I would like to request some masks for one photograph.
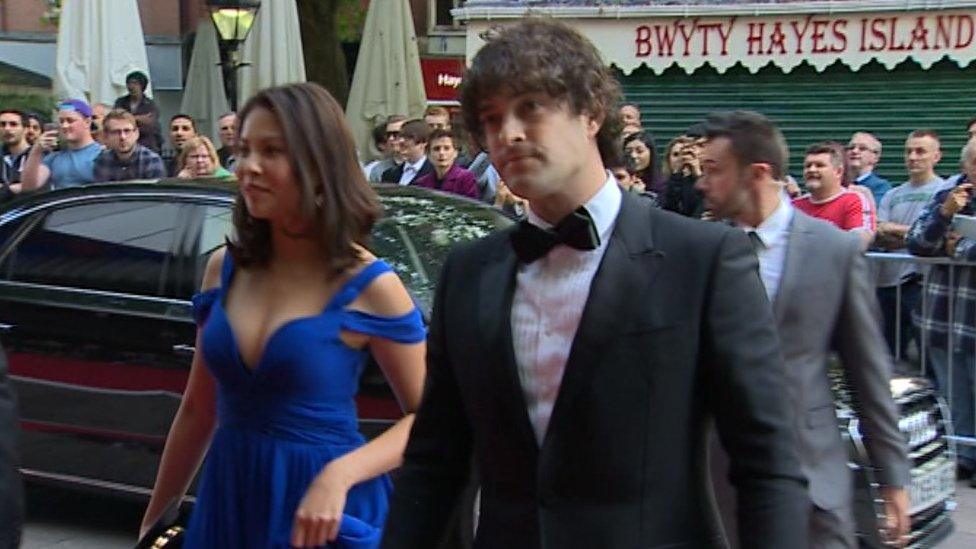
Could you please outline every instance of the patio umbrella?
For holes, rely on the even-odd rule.
[[[413,117],[421,116],[426,105],[426,98],[411,10],[408,0],[390,0],[381,2],[375,1],[370,3],[347,106],[346,115],[360,152],[364,160],[373,152],[371,136],[372,127],[387,116],[397,114]]]
[[[64,2],[60,16],[57,43],[55,70],[53,78],[54,94],[59,98],[86,98],[92,103],[105,103],[112,105],[116,98],[126,94],[125,76],[136,69],[149,75],[145,43],[138,6],[136,0],[86,0]],[[147,95],[152,95],[151,87],[146,90]]]
[[[220,60],[216,32],[209,18],[204,18],[199,21],[189,66],[181,104],[180,112],[191,115],[197,123],[198,132],[208,136],[216,143],[218,136],[218,117],[230,110],[225,93],[221,69],[218,65]]]
[[[241,60],[250,64],[239,69],[238,104],[241,105],[258,90],[269,86],[306,81],[306,76],[298,14],[295,0],[264,0],[257,15],[250,33],[241,50]]]

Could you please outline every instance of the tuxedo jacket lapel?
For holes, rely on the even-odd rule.
[[[620,325],[626,322],[636,307],[647,307],[647,300],[635,299],[634,291],[645,291],[656,275],[664,256],[653,248],[649,210],[652,206],[641,198],[624,192],[621,208],[605,254],[591,284],[589,295],[568,358],[546,436],[571,419],[565,416],[570,403],[590,376],[598,375],[595,370]]]
[[[514,419],[514,427],[533,449],[538,449],[533,429],[531,425],[514,354],[511,320],[511,313],[516,277],[517,260],[509,239],[510,231],[501,238],[493,253],[486,255],[478,286],[479,320],[478,324],[479,336],[488,354],[487,364],[493,368],[491,378],[496,385],[498,398],[504,399],[502,406]]]

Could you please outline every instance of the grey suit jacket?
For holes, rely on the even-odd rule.
[[[868,268],[857,237],[839,230],[827,223],[795,210],[789,231],[785,266],[773,305],[789,379],[790,402],[794,404],[796,427],[802,468],[808,479],[812,501],[821,508],[834,509],[850,503],[852,497],[846,450],[838,431],[827,366],[830,351],[838,353],[846,380],[856,396],[855,404],[868,452],[879,482],[886,485],[906,485],[910,480],[905,441],[897,426],[897,413],[889,388],[892,361],[882,335],[874,288],[868,276]]]

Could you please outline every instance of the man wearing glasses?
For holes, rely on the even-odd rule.
[[[403,158],[399,145],[399,140],[400,130],[407,119],[405,115],[392,115],[387,118],[385,129],[385,146],[379,147],[384,155],[384,159],[373,165],[368,175],[369,182],[374,183],[381,182],[383,173],[402,164]]]
[[[854,173],[856,184],[866,187],[872,192],[876,204],[880,204],[883,196],[892,188],[891,183],[874,173],[875,167],[879,161],[882,149],[881,142],[871,134],[866,132],[856,132],[852,136],[847,146],[847,153],[849,164]]]
[[[402,123],[394,152],[394,158],[400,156],[402,160],[398,165],[383,172],[381,180],[388,183],[395,183],[403,186],[412,184],[415,180],[426,175],[434,172],[434,167],[427,158],[426,150],[430,132],[426,123],[419,119],[413,119]]]
[[[140,134],[135,117],[127,111],[117,108],[105,116],[103,130],[106,149],[95,159],[94,172],[94,182],[124,181],[146,179],[158,179],[166,177],[166,168],[160,156],[148,148],[138,143]]]

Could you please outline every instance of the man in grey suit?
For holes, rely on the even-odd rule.
[[[789,400],[794,404],[797,437],[802,468],[808,479],[811,504],[810,535],[811,547],[855,547],[851,481],[845,448],[838,432],[828,370],[828,355],[833,351],[839,354],[846,380],[857,396],[857,409],[869,455],[882,488],[889,541],[901,543],[909,529],[907,485],[910,479],[904,438],[897,426],[897,415],[889,387],[891,360],[879,327],[878,308],[858,239],[793,208],[777,182],[784,178],[788,153],[783,135],[766,117],[752,111],[711,114],[706,123],[706,143],[702,157],[703,175],[697,183],[714,218],[731,220],[748,233],[759,258],[761,275],[778,324],[781,347],[787,364]]]

